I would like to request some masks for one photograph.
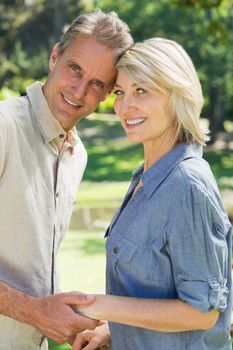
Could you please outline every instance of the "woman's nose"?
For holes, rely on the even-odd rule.
[[[121,107],[120,105],[121,112],[126,113],[136,110],[136,107],[135,102],[133,97],[125,96],[122,100]]]

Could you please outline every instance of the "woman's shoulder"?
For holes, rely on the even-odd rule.
[[[206,160],[200,157],[201,158],[189,158],[184,160],[179,163],[177,169],[175,169],[175,175],[177,178],[177,180],[184,184],[186,188],[191,188],[190,187],[198,189],[198,188],[203,189],[207,189],[211,187],[217,188],[217,184],[213,174],[211,170],[210,166]]]

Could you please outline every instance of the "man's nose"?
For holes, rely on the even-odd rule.
[[[75,97],[80,99],[81,98],[85,97],[87,93],[88,89],[88,81],[87,83],[84,79],[80,79],[73,87],[73,92]]]

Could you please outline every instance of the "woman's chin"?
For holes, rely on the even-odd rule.
[[[129,142],[136,143],[141,143],[144,141],[139,137],[134,136],[130,135],[127,135],[127,138]]]

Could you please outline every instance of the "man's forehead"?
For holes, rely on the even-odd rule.
[[[115,79],[116,75],[115,60],[114,54],[114,50],[101,43],[94,37],[88,36],[80,36],[75,38],[66,49],[64,53],[68,61],[76,64],[83,73],[90,76],[98,80],[104,80],[104,82],[111,82]]]

